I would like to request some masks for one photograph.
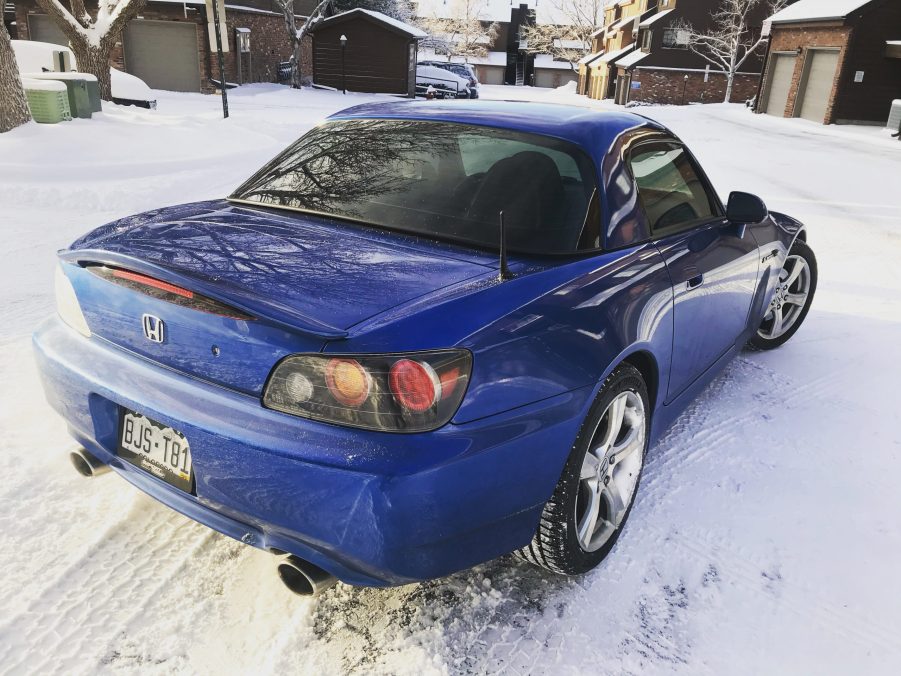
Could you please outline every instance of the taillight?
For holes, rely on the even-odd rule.
[[[396,400],[404,409],[417,413],[423,413],[436,404],[441,394],[441,382],[435,371],[427,362],[408,359],[400,359],[392,365],[389,374],[389,386],[392,394]]]
[[[263,403],[266,407],[295,415],[349,426],[388,431],[421,431],[434,429],[448,422],[457,410],[465,393],[471,369],[471,354],[465,350],[443,350],[410,354],[360,355],[329,355],[321,354],[293,355],[282,360],[273,371],[264,390]]]
[[[325,378],[328,389],[337,402],[350,407],[359,407],[370,394],[372,378],[365,369],[358,361],[351,359],[331,359],[326,363]]]

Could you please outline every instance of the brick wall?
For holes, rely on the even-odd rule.
[[[847,56],[847,46],[851,33],[851,29],[840,24],[819,24],[803,26],[774,26],[769,49],[770,59],[775,52],[788,52],[801,50],[796,63],[784,116],[792,117],[801,109],[795,104],[806,61],[810,56],[810,50],[814,48],[840,48],[837,73],[843,73]],[[825,117],[825,123],[830,124],[834,121],[835,95],[841,80],[836,76]],[[771,73],[766,72],[761,90],[765,93]],[[764,112],[762,106],[758,106],[757,112]]]
[[[640,88],[630,90],[629,101],[669,104],[710,103],[719,103],[724,101],[727,81],[724,74],[710,72],[705,83],[705,73],[692,71],[643,69],[637,68],[632,71],[632,83],[640,82]],[[734,81],[731,101],[742,102],[752,98],[756,94],[760,76],[755,74],[737,74]],[[684,75],[688,75],[687,83]]]

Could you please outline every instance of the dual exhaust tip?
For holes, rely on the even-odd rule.
[[[92,478],[106,473],[110,471],[110,467],[98,459],[82,447],[71,452],[69,457],[72,464],[78,473],[87,478]]]
[[[318,566],[293,555],[289,555],[278,562],[277,569],[278,576],[288,589],[297,595],[313,597],[318,596],[335,585],[338,580],[332,575]],[[69,458],[74,468],[81,475],[88,478],[97,477],[110,471],[110,467],[83,448],[79,448],[71,452]]]

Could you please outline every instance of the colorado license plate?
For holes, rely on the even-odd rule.
[[[121,458],[141,468],[164,481],[190,493],[192,486],[192,462],[189,443],[183,434],[134,411],[123,410],[121,415],[118,453]]]

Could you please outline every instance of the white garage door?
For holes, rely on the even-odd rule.
[[[68,45],[68,40],[56,23],[47,15],[39,14],[32,14],[27,17],[29,36],[30,40],[63,45]]]
[[[839,51],[813,50],[808,57],[807,73],[803,89],[799,94],[801,100],[800,117],[820,123],[824,122],[827,108],[830,101],[838,62]]]
[[[770,70],[766,107],[766,113],[780,117],[784,116],[796,63],[796,56],[787,54],[775,54]]]
[[[200,75],[196,24],[187,22],[177,22],[134,20],[127,25],[125,33],[125,63],[127,71],[140,78],[152,88],[174,91],[200,92]]]

